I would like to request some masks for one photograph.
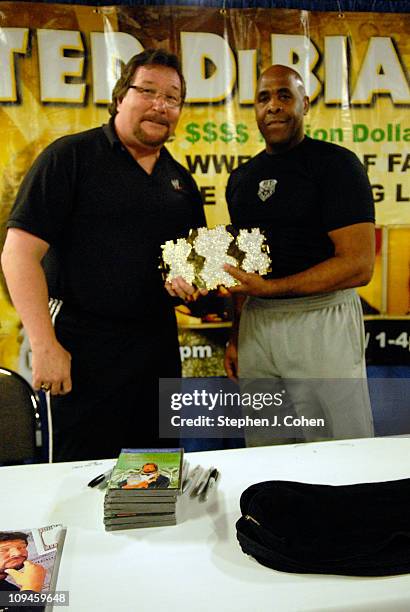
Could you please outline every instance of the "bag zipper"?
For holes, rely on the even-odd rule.
[[[251,521],[257,525],[260,526],[260,524],[256,519],[251,516],[251,515],[248,514],[243,517],[246,519],[246,520]]]

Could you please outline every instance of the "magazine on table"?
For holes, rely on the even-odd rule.
[[[0,531],[0,591],[1,597],[0,610],[26,610],[47,611],[52,610],[53,604],[60,595],[55,593],[59,564],[66,530],[61,524],[55,524],[36,528],[26,528]]]

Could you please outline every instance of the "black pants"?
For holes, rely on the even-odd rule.
[[[56,322],[56,334],[61,343],[72,355],[71,366],[73,389],[68,395],[52,397],[53,441],[53,461],[67,461],[116,457],[122,448],[160,448],[178,446],[178,440],[159,438],[158,379],[164,377],[176,378],[181,376],[181,370],[175,317],[172,310],[165,308],[161,319],[113,323],[81,319],[63,308]]]

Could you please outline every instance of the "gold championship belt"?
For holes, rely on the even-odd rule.
[[[265,237],[258,228],[237,230],[232,226],[224,226],[220,225],[210,229],[203,227],[190,231],[188,237],[166,242],[162,247],[162,260],[161,264],[164,280],[169,281],[176,277],[181,276],[189,283],[197,287],[211,290],[221,286],[229,287],[240,283],[222,268],[225,263],[238,267],[247,272],[256,272],[263,276],[270,271],[270,264],[269,249]]]

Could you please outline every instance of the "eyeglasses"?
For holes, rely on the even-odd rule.
[[[182,100],[181,98],[176,96],[170,95],[164,92],[151,88],[144,87],[140,87],[135,85],[130,85],[129,88],[134,89],[140,97],[141,96],[144,100],[152,102],[160,97],[162,97],[164,101],[164,105],[168,108],[177,108],[181,106]]]

